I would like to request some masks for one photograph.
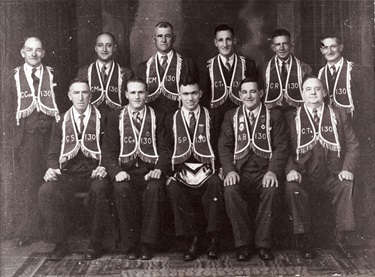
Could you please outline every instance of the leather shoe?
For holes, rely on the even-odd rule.
[[[127,257],[130,260],[135,260],[139,258],[139,256],[138,247],[134,246],[133,247],[132,246],[128,252]]]
[[[143,243],[141,249],[140,254],[141,260],[148,260],[152,259],[153,255],[152,256],[151,245]]]
[[[207,251],[207,255],[209,259],[217,259],[218,257],[219,248],[220,240],[219,236],[216,232],[215,234],[213,234],[211,239],[210,244]]]
[[[272,252],[271,254],[271,250],[267,248],[261,247],[260,248],[259,246],[258,251],[259,258],[266,261],[267,260],[272,260],[274,258]]]
[[[63,258],[68,254],[69,250],[69,248],[66,242],[58,242],[55,247],[53,251],[51,253],[49,259],[53,261],[57,261],[62,259]]]
[[[84,257],[85,260],[93,260],[98,258],[102,256],[103,252],[103,247],[101,243],[95,242],[97,243],[90,243],[87,250],[86,251]]]
[[[237,260],[240,261],[246,261],[250,259],[250,253],[247,246],[240,246],[242,247],[238,247],[236,248]]]
[[[196,259],[198,255],[199,238],[196,236],[194,236],[191,243],[190,247],[186,250],[183,257],[184,261],[191,261]]]
[[[336,246],[336,250],[341,257],[344,258],[350,259],[355,258],[354,254],[350,251],[347,249],[346,248],[343,243],[337,243]]]

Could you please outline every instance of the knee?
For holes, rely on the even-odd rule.
[[[131,189],[130,183],[128,182],[114,182],[113,187],[114,185],[114,196],[116,197],[120,197],[124,198],[130,195]]]
[[[292,194],[301,192],[300,184],[296,182],[286,182],[285,189],[286,194]]]
[[[159,180],[152,180],[148,182],[146,188],[147,192],[151,194],[159,194],[162,190],[164,186],[164,182]]]
[[[344,181],[340,181],[339,186],[340,184],[341,190],[345,193],[347,193],[351,195],[352,194],[353,186],[353,182],[348,180],[342,180]]]
[[[226,186],[224,188],[224,197],[227,198],[231,198],[239,194],[239,184],[234,184],[236,185]]]
[[[38,199],[47,199],[56,192],[56,186],[55,182],[46,182],[39,188],[38,195]]]
[[[278,196],[279,192],[279,188],[277,187],[263,187],[262,190],[262,196],[265,197],[273,197]]]

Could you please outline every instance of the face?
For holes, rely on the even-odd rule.
[[[91,98],[91,93],[89,87],[86,83],[81,82],[77,82],[72,84],[69,89],[68,96],[69,98],[73,103],[74,108],[81,114],[85,111],[90,102]]]
[[[21,50],[21,54],[24,59],[25,59],[25,63],[33,67],[38,67],[42,62],[42,58],[43,58],[45,54],[45,49],[44,51],[42,43],[39,39],[35,38],[28,38],[25,42],[24,46]]]
[[[148,95],[145,85],[141,83],[137,82],[131,82],[127,84],[126,98],[129,100],[129,106],[135,111],[140,111],[144,108]]]
[[[259,91],[258,86],[256,82],[246,82],[241,85],[241,88],[239,94],[240,98],[247,109],[252,110],[256,108],[260,105],[260,100],[263,95],[263,90]]]
[[[234,48],[236,44],[236,39],[234,38],[232,33],[228,30],[223,30],[225,31],[218,31],[216,34],[214,41],[215,45],[218,49],[220,54],[225,57],[228,58],[233,54],[235,49]]]
[[[199,101],[202,95],[202,91],[199,89],[199,85],[197,84],[193,84],[191,85],[186,85],[188,86],[181,85],[180,88],[180,98],[184,107],[188,110],[193,111],[198,107],[199,103]]]
[[[338,44],[336,38],[327,38],[322,41],[321,52],[327,61],[328,63],[333,64],[337,63],[341,58],[341,53],[343,49],[343,44]]]
[[[320,80],[316,78],[310,78],[305,81],[303,85],[302,97],[307,106],[316,107],[318,107],[322,105],[326,93]]]
[[[114,52],[116,51],[116,47],[115,43],[113,39],[110,35],[106,34],[102,34],[97,38],[95,48],[95,52],[97,53],[98,59],[104,63],[108,63],[108,62],[112,61]]]
[[[163,54],[167,54],[173,49],[173,45],[175,40],[175,37],[171,28],[169,27],[165,28],[157,27],[155,29],[155,33],[153,37],[153,40],[156,47],[159,52]]]
[[[290,42],[290,38],[287,36],[278,36],[273,38],[273,42],[271,46],[272,49],[276,54],[279,59],[284,60],[288,59],[290,55],[290,53],[293,47],[292,43]]]

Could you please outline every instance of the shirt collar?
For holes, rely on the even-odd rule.
[[[195,118],[199,118],[198,117],[200,110],[200,106],[198,105],[197,109],[196,109],[193,111],[191,111],[187,109],[183,106],[182,105],[181,110],[186,120],[187,119],[188,121],[189,117],[189,113],[192,112],[194,113],[195,117]]]
[[[261,103],[259,106],[252,110],[250,110],[246,108],[245,109],[247,113],[247,114],[249,117],[251,112],[253,113],[255,118],[258,116],[260,109],[260,107]]]
[[[337,71],[342,65],[343,63],[343,57],[341,57],[341,59],[336,63],[334,65]],[[329,64],[328,65],[328,66],[330,70],[333,65]]]
[[[32,71],[34,67],[31,66],[26,63],[24,64],[25,66],[25,72],[27,76],[31,75]],[[36,69],[36,73],[34,73],[38,76],[39,75],[41,71],[42,65],[37,66],[39,67],[35,67]]]
[[[291,57],[291,55],[289,55],[288,59],[284,61],[287,65],[289,65]],[[282,60],[277,57],[278,65],[281,66],[282,66],[283,60]]]
[[[113,61],[113,60],[111,61],[107,64],[105,64],[106,68],[106,72],[109,72],[107,71],[111,68]],[[101,70],[104,65],[100,60],[97,60],[97,64],[99,65],[99,69],[101,72]]]
[[[139,117],[142,118],[143,118],[144,113],[145,111],[145,107],[140,111],[136,111],[132,109],[130,105],[128,105],[128,110],[130,114],[130,116],[133,116],[134,113],[139,113]]]
[[[317,111],[318,117],[319,115],[319,118],[322,113],[323,104],[319,107],[315,108]],[[306,107],[311,115],[313,114],[313,109],[315,109],[306,105]]]
[[[168,55],[167,56],[167,62],[168,62],[172,59],[173,53],[173,49],[167,54],[163,54],[159,52],[157,52],[158,60],[161,61],[162,56]]]
[[[85,123],[88,119],[90,115],[91,111],[91,105],[89,104],[83,114],[84,116],[85,114],[84,121]],[[73,116],[75,121],[77,122],[79,119],[80,114],[79,113],[74,107],[73,105]]]
[[[228,58],[230,59],[225,58],[227,57],[225,57],[220,54],[219,55],[221,59],[221,61],[225,64],[228,59],[230,61],[228,62],[231,64],[232,64],[234,60],[234,53]]]

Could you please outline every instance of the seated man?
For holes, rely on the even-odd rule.
[[[103,149],[103,163],[107,168],[114,187],[114,196],[120,221],[121,250],[126,251],[130,260],[138,259],[147,260],[152,259],[152,247],[158,240],[162,205],[166,202],[164,191],[165,187],[165,173],[169,166],[169,159],[168,150],[163,146],[164,130],[164,114],[159,115],[151,108],[145,105],[148,95],[146,82],[138,77],[130,78],[127,84],[126,97],[130,103],[121,110],[111,112],[108,118],[107,131],[104,136]]]
[[[324,98],[327,94],[320,80],[316,78],[307,78],[303,84],[303,95],[304,105],[297,110],[295,114],[288,115],[288,122],[290,126],[290,136],[292,148],[292,155],[288,161],[286,169],[287,176],[286,193],[286,198],[293,220],[293,229],[304,258],[312,258],[316,255],[311,240],[311,220],[309,202],[312,197],[321,194],[329,196],[333,205],[336,223],[336,241],[337,249],[342,256],[349,258],[353,256],[346,248],[346,241],[349,231],[353,231],[355,226],[354,220],[352,194],[353,190],[353,173],[358,156],[358,143],[350,122],[350,115],[345,110],[331,107],[324,104]]]
[[[223,189],[222,182],[214,169],[215,158],[214,151],[216,147],[213,142],[217,141],[210,136],[212,128],[209,112],[198,104],[203,93],[196,82],[191,76],[181,78],[179,95],[183,106],[173,114],[168,115],[166,122],[167,144],[173,152],[172,161],[172,167],[173,175],[167,183],[167,189],[171,203],[174,216],[176,236],[184,236],[191,241],[183,257],[184,261],[196,260],[204,233],[208,234],[210,241],[207,253],[209,259],[216,259],[218,255],[220,225],[224,209]]]
[[[246,78],[241,81],[239,95],[242,101],[242,106],[228,111],[225,115],[219,140],[219,155],[223,170],[224,180],[224,193],[226,209],[232,225],[238,261],[247,261],[250,257],[249,246],[253,240],[252,228],[254,224],[253,219],[250,215],[256,209],[255,226],[255,245],[258,249],[259,257],[264,260],[272,260],[273,256],[270,250],[271,246],[271,229],[272,217],[276,209],[279,198],[279,180],[283,175],[284,167],[288,157],[288,141],[282,113],[276,109],[269,110],[259,101],[264,92],[259,90],[257,80],[253,78]],[[259,203],[254,208],[254,203]]]
[[[44,176],[45,183],[40,188],[38,194],[39,207],[43,214],[50,238],[56,245],[50,257],[51,260],[58,260],[63,258],[68,252],[66,225],[67,221],[67,210],[75,193],[85,191],[90,192],[86,204],[92,215],[92,227],[89,247],[84,257],[89,260],[99,258],[104,250],[102,242],[104,237],[105,218],[109,213],[107,198],[110,192],[106,177],[107,173],[104,167],[100,165],[101,151],[99,138],[101,124],[99,111],[90,104],[91,94],[87,81],[78,78],[73,80],[69,88],[68,98],[73,102],[73,106],[62,116],[62,120],[58,123],[54,123],[52,130],[47,162],[48,168]]]

